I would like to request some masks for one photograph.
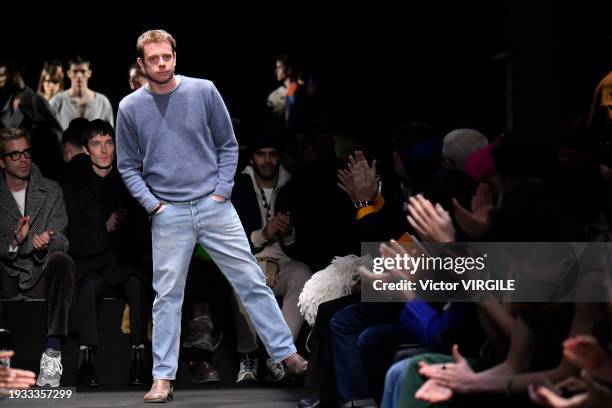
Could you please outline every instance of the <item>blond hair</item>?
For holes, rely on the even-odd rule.
[[[144,46],[149,43],[158,43],[167,42],[171,45],[173,53],[175,52],[176,46],[176,41],[173,36],[164,30],[157,29],[155,30],[150,30],[145,32],[138,38],[136,48],[137,52],[137,56],[143,59],[144,57]]]
[[[4,155],[6,153],[4,148],[6,143],[11,140],[14,140],[23,138],[27,140],[28,143],[31,147],[31,142],[28,134],[24,129],[18,128],[4,128],[0,130],[0,155]]]

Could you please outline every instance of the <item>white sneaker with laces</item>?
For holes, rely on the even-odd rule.
[[[49,348],[42,354],[40,362],[40,372],[37,381],[37,385],[41,387],[47,385],[51,387],[59,387],[61,376],[63,371],[63,367],[61,363],[61,352],[53,350]]]
[[[240,369],[237,378],[236,383],[246,383],[257,382],[258,361],[257,358],[246,353],[241,359],[240,364]]]
[[[285,377],[286,373],[283,365],[281,362],[277,363],[273,363],[269,357],[266,362],[266,366],[268,374],[265,378],[266,381],[271,382],[276,382],[281,381]]]

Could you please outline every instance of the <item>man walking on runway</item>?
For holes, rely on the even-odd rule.
[[[147,76],[148,84],[124,98],[119,105],[116,131],[118,168],[129,191],[151,215],[153,256],[153,285],[156,295],[153,305],[153,385],[144,402],[170,401],[178,362],[181,310],[188,267],[195,244],[202,244],[237,292],[268,352],[275,362],[284,362],[289,373],[296,375],[303,374],[308,364],[296,351],[292,338],[271,290],[266,285],[264,275],[253,256],[241,222],[229,199],[238,158],[238,150],[229,115],[221,96],[211,81],[175,75],[176,58],[174,37],[162,30],[150,30],[141,35],[137,42],[138,63]]]

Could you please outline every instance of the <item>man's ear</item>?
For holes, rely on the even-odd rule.
[[[137,63],[140,68],[143,72],[146,72],[146,69],[145,69],[143,60],[139,57],[137,59]]]
[[[87,146],[82,146],[83,152],[84,153],[89,156],[90,156],[90,153],[88,149],[87,150]]]
[[[6,168],[4,158],[1,158],[0,161],[0,166],[3,170],[4,169]]]

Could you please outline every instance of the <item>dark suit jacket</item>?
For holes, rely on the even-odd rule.
[[[67,252],[68,248],[68,241],[64,234],[68,223],[62,191],[57,183],[42,176],[37,166],[33,164],[26,193],[26,200],[25,215],[31,216],[31,220],[29,234],[24,244],[20,246],[16,255],[10,255],[9,250],[15,228],[19,220],[22,216],[15,200],[4,180],[4,174],[0,172],[0,260],[4,269],[10,276],[18,277],[20,288],[24,290],[32,288],[39,280],[45,267],[50,253],[57,251]],[[54,231],[48,249],[42,252],[37,251],[33,248],[31,237],[35,234],[40,234],[49,230]]]
[[[144,242],[143,235],[139,234],[142,229],[137,223],[141,210],[129,194],[115,166],[107,176],[103,178],[94,173],[90,165],[82,167],[82,172],[69,175],[65,180],[63,186],[69,222],[67,232],[71,244],[69,253],[75,261],[78,279],[93,271],[100,271],[106,282],[113,285],[119,284],[132,274],[141,272],[138,267],[142,256],[140,242]],[[126,218],[117,230],[109,233],[106,229],[106,222],[112,213],[121,208],[127,211]]]

